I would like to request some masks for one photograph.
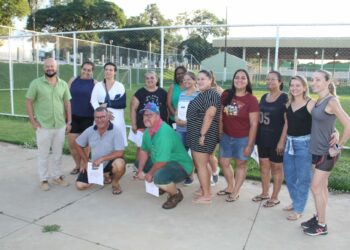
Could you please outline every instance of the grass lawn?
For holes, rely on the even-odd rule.
[[[0,116],[0,141],[23,145],[24,147],[35,148],[35,134],[29,123],[27,118],[23,118],[6,116]],[[344,151],[342,156],[338,162],[329,179],[329,187],[332,189],[342,191],[350,191],[350,152]],[[15,113],[25,115],[25,90],[18,90],[14,92],[15,108]],[[254,161],[249,159],[248,166],[248,171],[247,178],[251,179],[260,180],[259,165]],[[9,99],[10,99],[8,91],[0,91],[0,112],[9,112],[10,108]],[[125,152],[125,157],[128,162],[133,162],[135,154],[136,148],[134,144],[130,142]],[[139,85],[131,90],[127,90],[127,98],[128,102],[125,114],[125,119],[127,124],[130,124],[129,111],[129,103],[133,94],[137,89],[143,85]],[[350,96],[346,95],[340,95],[339,97],[341,102],[347,113],[350,113]],[[264,92],[266,91],[258,90],[253,92],[259,99]],[[66,143],[63,151],[68,155],[69,151]],[[166,84],[165,89],[168,89],[168,84]],[[350,142],[348,142],[346,146],[350,146]],[[340,127],[337,121],[337,127],[340,128]]]

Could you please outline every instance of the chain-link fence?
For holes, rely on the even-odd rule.
[[[52,57],[59,62],[59,76],[68,82],[71,77],[79,74],[80,64],[88,59],[96,64],[94,78],[99,81],[104,80],[103,65],[107,62],[114,62],[118,67],[117,80],[125,84],[126,89],[134,91],[144,84],[144,74],[151,69],[159,73],[161,87],[173,82],[174,69],[178,66],[182,65],[195,72],[203,68],[213,71],[218,83],[226,87],[231,85],[233,73],[239,68],[247,69],[256,87],[264,83],[267,72],[272,69],[279,70],[287,81],[295,74],[303,75],[310,79],[312,73],[317,69],[325,69],[331,72],[336,83],[345,86],[350,85],[350,25],[291,25],[279,26],[253,25],[237,26],[231,25],[171,27],[156,27],[80,32],[65,32],[58,34],[47,34],[16,30],[8,27],[0,27],[0,113],[4,114],[21,115],[25,114],[24,96],[31,80],[42,75],[42,63],[45,58]],[[94,36],[99,37],[99,42],[92,41]],[[212,37],[214,33],[221,34],[221,37]]]

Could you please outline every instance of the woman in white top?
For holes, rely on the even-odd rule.
[[[95,86],[92,92],[91,99],[91,103],[94,109],[100,106],[108,107],[107,108],[112,114],[112,122],[122,133],[123,138],[125,146],[127,146],[126,126],[124,116],[124,110],[126,106],[126,93],[123,84],[115,80],[115,76],[117,72],[117,68],[115,64],[108,61],[104,66],[104,73],[105,77],[103,82],[98,82]]]

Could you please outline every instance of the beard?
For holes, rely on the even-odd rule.
[[[56,71],[52,72],[45,72],[45,75],[50,78],[54,77],[57,73]]]

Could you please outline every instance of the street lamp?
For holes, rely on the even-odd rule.
[[[334,78],[335,70],[335,61],[338,56],[339,56],[338,51],[338,49],[337,49],[333,57],[333,76]]]
[[[314,53],[314,72],[316,69],[316,58],[319,52],[316,50]]]
[[[108,61],[112,62],[112,46],[113,40],[109,40],[110,48],[110,60]]]

